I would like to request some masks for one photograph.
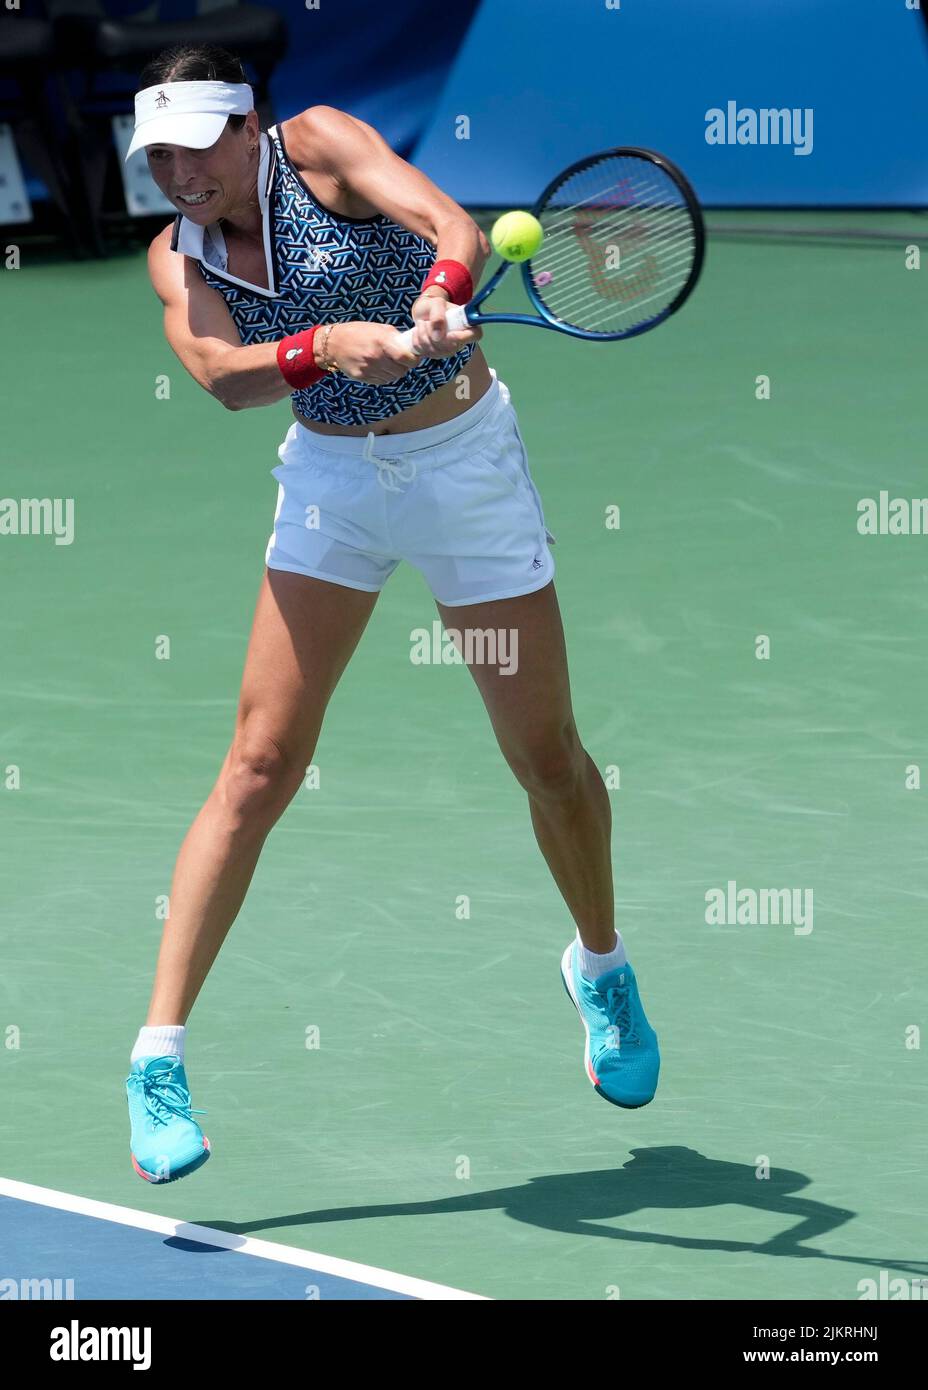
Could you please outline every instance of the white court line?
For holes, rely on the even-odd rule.
[[[164,1235],[199,1242],[226,1250],[297,1267],[326,1273],[424,1300],[484,1300],[484,1296],[352,1261],[224,1231],[0,1177],[0,1195]]]

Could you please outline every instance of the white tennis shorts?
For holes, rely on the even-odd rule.
[[[403,559],[422,572],[435,598],[445,605],[458,606],[530,593],[550,583],[556,569],[549,547],[556,540],[546,528],[540,498],[532,478],[509,391],[491,368],[492,384],[484,395],[455,419],[424,429],[377,436],[323,436],[294,421],[277,453],[281,463],[271,471],[279,484],[274,526],[265,557],[268,568],[303,574],[361,590],[377,593]]]

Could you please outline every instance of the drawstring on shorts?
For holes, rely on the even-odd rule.
[[[376,464],[378,480],[386,490],[397,492],[402,490],[398,484],[398,479],[404,482],[411,482],[416,475],[416,464],[414,459],[408,459],[403,462],[398,459],[378,458],[374,452],[374,434],[371,430],[367,435],[362,457],[366,460]]]

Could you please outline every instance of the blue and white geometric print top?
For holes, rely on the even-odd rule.
[[[171,248],[195,259],[206,282],[223,295],[244,345],[281,339],[320,323],[356,320],[386,322],[402,330],[413,326],[410,309],[437,254],[431,243],[382,214],[363,219],[337,215],[319,204],[290,162],[279,129],[275,125],[262,135],[258,187],[269,289],[250,284],[227,273],[228,257],[220,223],[203,228],[179,214],[175,220]],[[355,381],[339,373],[327,373],[321,381],[291,394],[292,406],[305,417],[338,425],[360,425],[389,417],[416,404],[459,373],[477,346],[471,342],[450,358],[426,359],[393,384],[377,385]]]

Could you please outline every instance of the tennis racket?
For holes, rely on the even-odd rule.
[[[649,331],[678,311],[690,296],[698,280],[704,256],[705,228],[697,197],[684,175],[665,156],[641,148],[619,147],[586,157],[569,166],[550,182],[531,210],[544,229],[544,241],[535,256],[520,264],[525,288],[536,313],[481,313],[480,307],[495,290],[512,263],[504,261],[486,284],[466,306],[450,304],[446,319],[450,330],[489,323],[515,323],[555,330],[578,338],[597,341],[621,340]],[[412,346],[413,329],[401,333],[405,347]]]

